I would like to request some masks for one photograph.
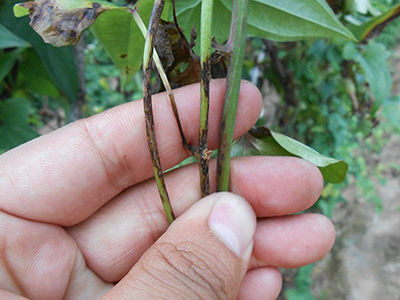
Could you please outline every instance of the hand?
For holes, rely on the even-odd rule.
[[[249,157],[234,159],[232,163],[231,190],[240,196],[227,193],[214,194],[201,200],[197,165],[190,165],[167,173],[166,180],[174,209],[178,218],[169,228],[152,175],[151,162],[146,138],[142,102],[136,101],[115,108],[88,119],[79,121],[23,145],[0,156],[0,299],[73,299],[205,299],[275,299],[281,290],[281,276],[277,268],[294,268],[309,264],[323,257],[331,249],[334,239],[334,226],[325,216],[313,214],[290,215],[308,208],[318,199],[323,187],[323,179],[318,169],[304,160],[286,157]],[[182,147],[178,131],[169,102],[165,94],[154,96],[156,128],[161,159],[164,169],[169,169],[189,155]],[[193,85],[175,91],[185,133],[189,143],[196,144],[198,134],[199,86]],[[261,98],[258,89],[244,81],[241,90],[235,134],[236,138],[248,131],[256,121],[261,109]],[[217,144],[225,81],[212,81],[210,117],[210,147],[214,149]],[[211,165],[211,182],[215,183],[215,161]]]

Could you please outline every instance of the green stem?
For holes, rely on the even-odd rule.
[[[155,37],[160,19],[163,9],[165,0],[155,0],[152,13],[150,19],[145,44],[143,62],[143,98],[145,115],[146,129],[149,147],[156,181],[158,189],[167,218],[170,224],[175,219],[163,175],[157,144],[154,121],[152,105],[151,80],[151,65],[153,53]]]
[[[217,181],[218,191],[229,191],[230,167],[230,160],[233,137],[240,87],[245,48],[246,32],[246,20],[248,4],[248,0],[234,0],[230,33],[228,44],[230,52],[226,88],[224,110],[221,125],[217,164]]]
[[[213,0],[202,0],[201,17],[201,106],[200,113],[199,152],[199,161],[200,177],[202,196],[203,197],[207,196],[210,192],[209,173],[209,164],[211,152],[208,149],[209,112],[209,97],[211,74],[211,49],[212,35],[211,35],[213,11]]]

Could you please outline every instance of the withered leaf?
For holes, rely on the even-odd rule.
[[[200,81],[200,70],[201,72],[200,62],[192,57],[190,46],[185,37],[180,34],[176,26],[173,22],[168,22],[161,20],[160,21],[155,41],[155,47],[160,57],[163,66],[166,72],[172,88],[177,88]],[[161,79],[159,77],[156,84],[154,87],[154,92],[160,92],[164,90],[164,88],[161,83]],[[181,70],[181,63],[187,64],[186,70]]]
[[[163,65],[164,69],[168,72],[174,69],[178,65],[183,62],[189,62],[191,58],[190,54],[190,50],[188,42],[181,36],[178,30],[173,22],[168,22],[161,20],[160,21],[158,29],[155,39],[155,47],[159,55]]]
[[[111,9],[125,9],[127,8],[117,7],[101,1],[69,0],[37,0],[18,4],[18,6],[29,10],[29,14],[31,19],[30,24],[33,29],[42,37],[45,42],[57,47],[67,46],[76,44],[79,40],[83,30],[91,26],[99,15],[104,12]]]

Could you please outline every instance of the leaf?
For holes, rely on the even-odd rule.
[[[387,60],[391,54],[386,49],[384,45],[376,43],[372,43],[366,46],[359,46],[355,43],[349,42],[344,46],[343,53],[344,59],[351,60],[358,62],[364,73],[367,81],[370,86],[375,99],[371,113],[372,115],[375,114],[383,102],[387,99],[390,94],[392,82],[391,76],[387,66]]]
[[[371,3],[371,0],[345,0],[345,5],[344,12],[350,15],[354,15],[356,13],[364,14],[365,15],[369,13],[373,16],[379,15],[380,11],[375,8]]]
[[[25,16],[29,16],[29,8],[16,4],[13,9],[14,15],[15,17],[19,18]]]
[[[23,59],[19,62],[18,71],[18,76],[16,81],[18,85],[17,87],[27,91],[56,98],[60,98],[60,93],[54,81],[40,61],[40,59],[34,50],[35,49],[27,49],[23,56]]]
[[[248,26],[248,35],[256,37],[260,37],[272,40],[281,41],[291,41],[309,38],[331,38],[338,37],[353,40],[355,39],[351,32],[341,24],[327,3],[322,0],[309,0],[305,1],[291,0],[250,0],[247,20]],[[232,4],[232,0],[216,0],[214,4],[214,9],[213,32],[218,42],[223,43],[228,37],[229,33]],[[183,28],[186,35],[190,34],[191,26],[194,25],[198,30],[200,22],[200,12],[201,0],[177,1],[177,14],[179,19],[179,23]]]
[[[286,289],[285,295],[288,300],[316,300],[316,299],[311,292],[311,287],[313,283],[312,273],[314,266],[312,264],[299,268],[295,281],[295,288]]]
[[[193,26],[198,30],[200,29],[201,13],[201,0],[187,0],[183,1],[176,1],[176,8],[179,25],[183,30],[189,41],[192,27]],[[212,32],[214,36],[219,43],[224,43],[227,39],[229,35],[231,17],[232,11],[224,6],[220,0],[216,0],[214,3],[214,12],[213,16],[214,16]],[[198,44],[195,49],[198,50]]]
[[[305,1],[291,0],[254,0],[250,1],[248,19],[248,35],[255,36],[280,41],[290,41],[308,38],[334,38],[336,37],[354,40],[353,36],[336,17],[327,3],[323,0],[309,0]],[[232,1],[226,0],[222,0],[227,5]]]
[[[17,36],[7,29],[7,28],[0,24],[0,49],[15,48],[25,48],[30,46],[30,44]]]
[[[279,133],[274,132],[268,128],[262,127],[256,127],[252,129],[240,140],[240,144],[235,146],[233,150],[233,156],[265,155],[270,156],[293,156],[302,158],[314,164],[320,169],[325,181],[332,183],[339,183],[344,180],[349,166],[344,161],[330,158],[321,154],[309,147],[291,138]]]
[[[2,82],[4,78],[8,75],[11,70],[20,56],[23,50],[24,49],[20,48],[6,53],[0,53],[0,82]]]
[[[72,45],[76,44],[79,40],[83,30],[91,26],[99,15],[104,12],[111,9],[128,9],[115,6],[110,3],[101,1],[75,0],[36,0],[19,4],[14,9],[16,16],[23,16],[22,9],[28,9],[31,20],[30,24],[35,31],[43,38],[45,42],[57,47]]]
[[[119,68],[122,84],[123,87],[127,82],[132,81],[134,76],[140,68],[142,64],[142,57],[144,49],[144,38],[130,12],[122,10],[110,10],[99,16],[91,30],[95,36],[103,46],[115,65]],[[153,1],[146,1],[140,4],[138,11],[146,25],[148,23],[153,5]]]
[[[128,7],[119,7],[105,1],[98,1],[76,0],[72,1],[62,0],[37,0],[34,2],[26,2],[15,7],[14,12],[18,8],[30,8],[31,25],[43,38],[47,42],[59,47],[77,43],[83,30],[89,27],[94,23],[92,28],[92,32],[103,46],[115,65],[119,68],[122,84],[123,87],[128,82],[132,80],[134,76],[140,68],[142,63],[142,54],[144,50],[144,37],[133,19]],[[138,11],[146,23],[149,20],[154,1],[149,0],[141,3]],[[18,14],[23,16],[23,11],[18,10]]]
[[[0,24],[0,49],[15,48],[19,48],[12,51],[4,53],[0,52],[0,83],[7,76],[12,69],[18,59],[25,48],[31,46],[27,42],[19,38],[6,28]]]
[[[369,0],[352,0],[354,7],[355,11],[362,14],[367,14],[370,6],[371,6],[371,4]]]
[[[384,103],[382,115],[399,133],[400,131],[400,103],[399,98],[397,97],[393,99]]]
[[[0,141],[0,151],[8,150],[36,137],[39,136],[29,125],[28,120],[31,108],[31,104],[28,99],[11,98],[0,103],[0,120],[1,118],[0,133],[1,138]]]
[[[19,0],[10,0],[0,6],[0,19],[3,26],[20,38],[28,42],[34,48],[46,70],[51,76],[67,97],[73,102],[77,99],[79,85],[77,68],[76,68],[73,50],[72,48],[56,48],[50,45],[44,43],[41,37],[37,35],[29,25],[29,18],[15,18],[12,13],[14,4],[16,4]]]
[[[372,18],[366,22],[362,23],[361,25],[349,24],[348,27],[349,29],[359,41],[367,40],[375,37],[379,35],[388,24],[397,18],[400,14],[400,4],[398,4],[389,9],[378,16]]]

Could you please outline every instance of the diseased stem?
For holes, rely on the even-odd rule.
[[[165,181],[163,175],[157,144],[154,121],[152,105],[151,80],[151,65],[154,46],[154,42],[160,19],[163,9],[165,0],[155,0],[152,13],[150,18],[148,31],[147,33],[144,51],[143,64],[143,97],[145,116],[147,137],[152,161],[155,178],[164,209],[169,223],[173,222],[175,218],[166,187]]]
[[[209,97],[211,74],[211,47],[212,37],[211,33],[213,10],[213,0],[202,0],[201,17],[201,99],[200,120],[199,143],[198,154],[199,152],[199,161],[200,177],[202,197],[208,196],[210,192],[209,171],[209,164],[211,152],[208,149],[209,106]]]
[[[164,69],[160,58],[155,48],[153,50],[153,59],[156,66],[158,72],[169,97],[170,101],[178,127],[183,145],[185,149],[189,150],[192,154],[196,156],[197,154],[195,147],[188,145],[187,141],[185,137],[181,123],[173,91],[167,77],[166,73]],[[136,22],[144,37],[146,38],[147,34],[147,29],[137,10],[136,6],[131,12],[135,21]]]
[[[230,167],[230,159],[235,122],[238,102],[243,64],[245,47],[246,31],[246,20],[248,4],[248,0],[234,0],[233,5],[230,35],[227,45],[230,51],[229,60],[224,109],[221,126],[217,164],[217,187],[218,191],[229,191]]]

